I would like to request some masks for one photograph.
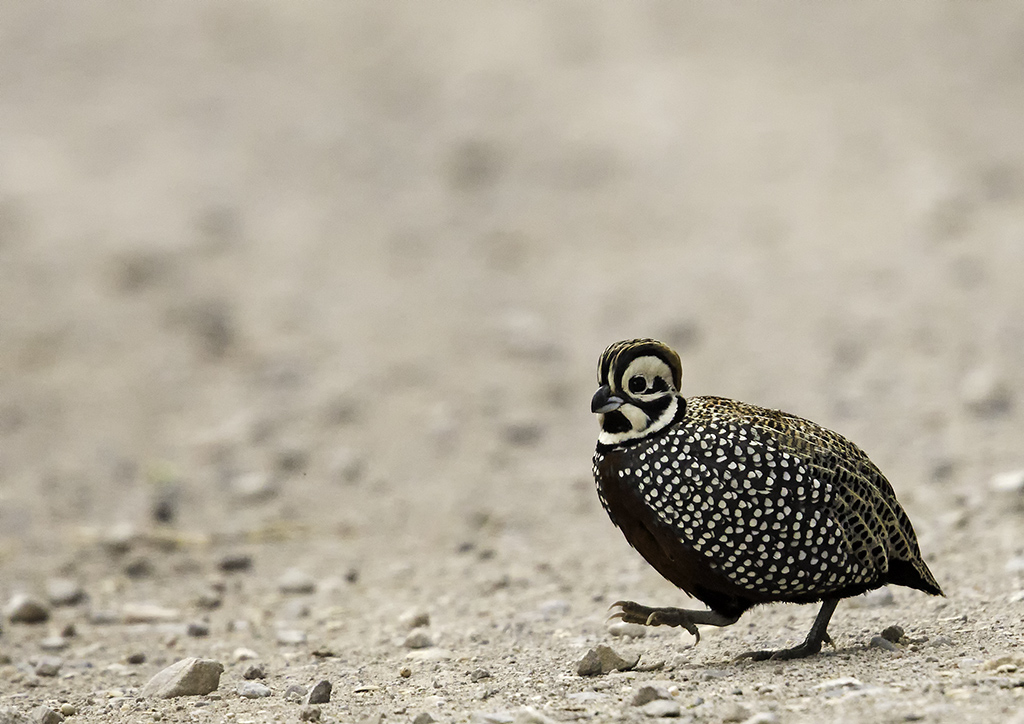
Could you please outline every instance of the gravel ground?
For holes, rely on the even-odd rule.
[[[9,0],[0,6],[0,713],[0,722],[275,722],[508,722],[673,720],[699,722],[1024,722],[1024,134],[1024,19],[1016,2],[734,6],[657,3],[358,3],[213,0],[202,4]],[[946,599],[897,587],[841,604],[830,625],[836,648],[801,662],[733,662],[740,651],[799,643],[815,615],[815,606],[763,606],[726,629],[703,629],[701,644],[675,630],[608,629],[608,606],[623,596],[654,605],[689,605],[631,550],[600,509],[589,472],[597,428],[589,409],[597,357],[610,341],[656,335],[683,354],[685,394],[718,394],[786,410],[828,425],[858,442],[892,479]],[[189,657],[212,660],[213,691],[168,699],[142,691],[160,670]],[[581,677],[576,668],[588,650],[603,644],[634,664],[630,670]],[[329,702],[307,703],[311,688],[330,681]]]

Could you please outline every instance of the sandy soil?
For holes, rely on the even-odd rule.
[[[0,17],[0,604],[22,591],[44,598],[57,577],[80,583],[85,601],[51,609],[48,622],[0,624],[0,708],[65,707],[71,721],[298,721],[303,705],[284,696],[289,686],[332,681],[333,698],[319,709],[324,721],[492,721],[647,720],[633,693],[650,680],[670,690],[684,721],[1021,722],[1024,712],[1024,493],[1007,474],[1024,468],[1024,75],[1024,19],[1017,2],[735,6],[617,3],[80,2],[6,0]],[[892,598],[841,604],[830,626],[837,650],[795,663],[732,663],[741,650],[799,642],[814,618],[814,607],[763,607],[701,641],[663,629],[632,640],[609,635],[606,607],[621,596],[669,606],[688,603],[630,550],[599,507],[589,472],[597,426],[588,408],[597,356],[610,341],[657,335],[684,355],[686,393],[726,395],[810,417],[855,439],[893,480],[947,599],[894,588]],[[163,701],[138,698],[139,688],[162,667],[191,655],[225,664],[217,693]],[[640,656],[642,670],[583,679],[575,663],[597,643]],[[265,666],[270,698],[241,698],[246,648]],[[427,648],[406,647],[408,612],[428,613]],[[869,646],[872,637],[895,623],[909,639],[895,651]],[[282,593],[281,578],[293,568],[311,578],[313,593]],[[250,570],[224,572],[225,556],[250,555]]]

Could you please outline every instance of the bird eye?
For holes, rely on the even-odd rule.
[[[633,376],[628,383],[628,388],[630,392],[635,394],[644,392],[648,386],[645,378],[641,376]]]

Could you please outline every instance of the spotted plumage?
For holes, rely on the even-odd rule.
[[[837,601],[892,582],[941,596],[941,590],[921,556],[914,532],[888,481],[862,450],[842,436],[810,421],[781,412],[717,397],[681,397],[681,364],[677,353],[657,341],[641,339],[615,343],[603,353],[598,367],[599,388],[591,404],[602,425],[593,469],[601,503],[634,548],[666,578],[710,607],[710,612],[648,607],[620,601],[618,617],[637,623],[679,625],[699,636],[695,624],[729,625],[753,605],[783,601],[800,603],[825,602],[804,644],[777,652],[750,652],[751,658],[794,658],[816,653],[828,638],[827,625]]]

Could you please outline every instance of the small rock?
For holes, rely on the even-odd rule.
[[[649,702],[641,707],[641,711],[648,717],[655,718],[679,717],[681,714],[681,707],[679,703],[673,700],[657,699]]]
[[[855,597],[848,599],[849,606],[864,608],[872,608],[889,606],[894,604],[894,597],[892,592],[887,585]]]
[[[63,636],[50,636],[43,639],[39,642],[39,645],[42,650],[54,652],[61,651],[67,648],[69,644],[68,640]]]
[[[557,724],[554,720],[532,707],[526,706],[516,711],[513,718],[513,724]]]
[[[236,648],[232,654],[232,659],[236,662],[258,659],[259,657],[258,653],[251,649],[243,647]]]
[[[409,633],[403,642],[404,647],[412,649],[422,649],[434,646],[434,642],[428,631],[423,628],[416,628]]]
[[[280,592],[287,594],[310,594],[315,592],[316,588],[316,582],[314,578],[305,572],[297,568],[289,568],[278,580],[278,588]]]
[[[29,717],[34,724],[59,724],[65,720],[64,715],[52,709],[45,705],[40,705],[33,709]]]
[[[412,670],[407,667],[403,667],[398,671],[400,678],[410,678],[412,674]]]
[[[206,695],[216,690],[219,685],[220,676],[224,669],[222,664],[214,660],[191,657],[178,661],[159,672],[139,691],[142,697],[170,698],[193,695]]]
[[[239,695],[244,698],[252,699],[268,697],[272,695],[271,689],[264,684],[256,681],[245,681],[239,685],[237,690]]]
[[[613,671],[627,671],[635,667],[640,657],[636,655],[627,660],[618,654],[608,646],[600,645],[589,650],[577,665],[577,673],[581,676],[590,676],[607,674]]]
[[[127,603],[122,607],[121,616],[121,621],[126,624],[132,624],[139,623],[146,624],[165,623],[179,620],[181,616],[180,611],[154,604],[144,603]]]
[[[122,569],[125,575],[133,579],[140,579],[150,577],[154,572],[154,567],[151,561],[145,555],[138,555],[131,558],[125,562]]]
[[[77,708],[70,703],[66,702],[61,704],[60,709],[61,714],[67,717],[76,715],[78,712]]]
[[[302,721],[319,722],[321,719],[321,711],[320,707],[307,705],[300,710],[299,716],[299,720]]]
[[[243,679],[247,680],[264,679],[266,676],[265,666],[261,663],[249,665],[243,672],[242,675]]]
[[[955,643],[951,637],[944,635],[941,635],[930,638],[925,645],[931,647],[951,646]]]
[[[501,711],[499,712],[491,712],[487,713],[481,712],[475,712],[470,715],[470,724],[512,724],[514,721],[514,717],[510,712]]]
[[[137,665],[145,663],[147,659],[147,655],[143,652],[133,652],[126,657],[126,663],[132,665]]]
[[[607,631],[610,635],[615,637],[638,638],[646,637],[647,631],[647,627],[641,624],[618,621],[607,625]]]
[[[51,578],[46,583],[46,596],[50,604],[55,607],[73,606],[85,600],[85,592],[81,585],[76,581],[64,578]]]
[[[251,570],[253,563],[252,556],[246,553],[232,552],[224,555],[220,558],[217,564],[218,568],[224,572],[241,572]]]
[[[212,587],[201,590],[195,600],[195,605],[201,609],[212,610],[220,608],[223,603],[223,597],[222,593]]]
[[[905,637],[905,632],[903,628],[897,625],[893,625],[886,628],[881,632],[881,636],[888,641],[894,643],[898,643]]]
[[[288,686],[283,695],[286,700],[293,701],[300,701],[305,697],[307,692],[304,686],[297,684],[293,684]]]
[[[19,593],[12,596],[6,608],[6,614],[11,623],[18,623],[35,624],[42,623],[48,620],[50,615],[47,606],[41,601],[25,593]]]
[[[405,629],[412,629],[429,626],[430,622],[430,616],[428,612],[419,608],[411,608],[402,613],[398,618],[398,622],[401,627]]]
[[[475,670],[470,673],[470,677],[473,682],[477,682],[486,679],[491,678],[491,674],[488,670],[481,668]]]
[[[74,638],[77,634],[77,630],[74,622],[67,622],[60,631],[60,635],[66,639]]]
[[[814,689],[820,692],[827,697],[837,696],[848,691],[858,690],[863,688],[863,684],[857,679],[853,677],[841,677],[839,678],[824,681],[814,686]]]
[[[193,621],[188,624],[186,630],[186,635],[193,637],[205,637],[209,635],[210,631],[210,627],[208,623],[203,621]]]
[[[738,703],[733,703],[725,709],[722,715],[722,722],[744,722],[751,717],[751,712],[744,706]]]
[[[435,721],[434,717],[428,712],[420,712],[413,720],[413,724],[430,724]]]
[[[49,656],[45,656],[38,659],[35,663],[34,670],[36,675],[44,677],[57,677],[64,662],[61,658]]]
[[[780,720],[777,714],[770,712],[758,712],[742,722],[742,724],[779,724]]]
[[[279,645],[300,645],[305,643],[307,639],[305,631],[297,629],[278,629],[276,632],[276,640]]]
[[[308,704],[324,704],[330,702],[332,690],[332,685],[330,681],[326,680],[321,680],[314,685],[310,690],[305,703]]]
[[[630,704],[635,707],[641,707],[652,701],[660,699],[665,700],[672,700],[672,696],[668,689],[661,686],[648,684],[637,689]]]
[[[882,649],[888,651],[898,651],[899,649],[893,642],[880,635],[874,635],[869,642],[869,647]]]
[[[1017,492],[1024,492],[1024,469],[1000,473],[993,476],[990,481],[990,488],[995,491],[1012,493]]]

